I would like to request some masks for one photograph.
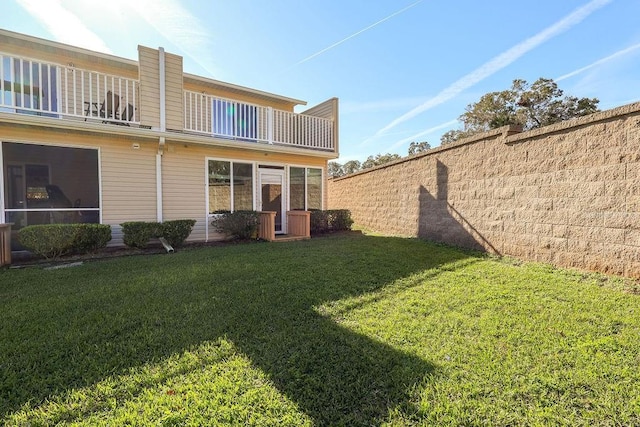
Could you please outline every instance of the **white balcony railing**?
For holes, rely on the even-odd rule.
[[[278,144],[331,151],[335,150],[334,131],[334,125],[333,120],[313,116],[294,113],[271,108],[213,96],[191,91],[184,91],[184,125],[186,131],[210,135],[214,137],[273,144]]]
[[[125,124],[139,122],[138,105],[139,82],[135,80],[106,74],[0,54],[0,111],[52,117],[72,117]]]
[[[139,84],[137,80],[129,79],[118,76],[74,68],[63,68],[61,82],[62,106],[61,110],[62,114],[70,116],[79,116],[117,123],[139,123],[138,101],[139,95]]]

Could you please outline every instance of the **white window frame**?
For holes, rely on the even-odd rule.
[[[230,163],[230,173],[231,189],[230,187],[231,212],[234,212],[233,174],[233,164],[236,163],[249,164],[252,168],[252,184],[253,188],[252,195],[252,210],[256,210],[257,164],[256,162],[237,159],[222,158],[214,157],[205,157],[205,164],[205,218],[207,219],[205,225],[205,241],[209,241],[209,227],[212,220],[221,214],[210,213],[209,209],[210,205],[209,186],[209,161],[218,161]]]
[[[291,178],[291,168],[295,168],[304,169],[304,210],[309,210],[308,195],[308,175],[307,173],[308,169],[318,169],[321,171],[320,208],[322,211],[324,208],[325,174],[325,168],[320,166],[300,165],[292,164],[287,166],[287,182],[290,183]],[[291,211],[290,199],[291,201],[291,190],[290,185],[288,185],[287,192],[287,209]]]

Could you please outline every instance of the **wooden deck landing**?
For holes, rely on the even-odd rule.
[[[288,242],[293,241],[306,240],[310,239],[310,237],[295,235],[275,235],[275,239],[271,241],[278,242]]]

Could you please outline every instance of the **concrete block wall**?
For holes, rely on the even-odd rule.
[[[640,277],[640,102],[535,130],[521,133],[511,127],[502,128],[366,171],[330,180],[328,186],[328,209],[350,209],[356,224],[386,234],[422,238],[562,266]]]

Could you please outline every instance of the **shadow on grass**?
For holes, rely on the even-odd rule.
[[[89,386],[101,380],[190,349],[204,342],[226,337],[272,380],[276,387],[319,425],[368,425],[380,423],[394,407],[409,415],[412,411],[409,393],[413,385],[429,377],[436,367],[429,362],[352,331],[329,318],[319,315],[316,308],[324,303],[374,292],[401,278],[426,269],[437,269],[470,256],[462,252],[414,240],[350,235],[286,244],[263,244],[185,251],[168,256],[136,257],[92,263],[79,268],[53,271],[29,270],[0,272],[0,307],[4,314],[0,321],[0,415],[4,418],[27,403],[32,409],[51,396],[62,395],[70,389]]]

